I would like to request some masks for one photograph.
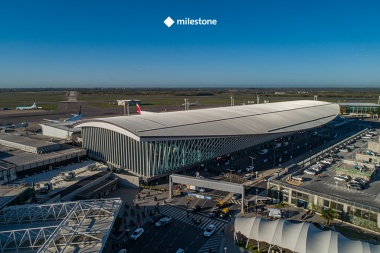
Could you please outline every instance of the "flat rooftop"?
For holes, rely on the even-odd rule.
[[[63,122],[61,123],[42,123],[39,125],[43,126],[47,126],[63,130],[72,132],[79,133],[81,132],[81,129],[79,128],[75,128],[71,127],[73,123],[74,122]]]
[[[14,199],[28,188],[27,186],[24,186],[20,184],[16,184],[12,185],[0,185],[0,209],[1,209],[7,204]]]
[[[18,183],[20,184],[23,183],[31,186],[32,182],[38,183],[36,182],[45,182],[50,181],[55,178],[58,178],[61,172],[68,171],[74,171],[96,163],[95,161],[90,160],[86,160],[80,163],[75,163],[71,165],[65,166],[61,166],[50,171],[51,170],[43,172],[42,172],[38,174],[31,175],[22,179],[20,179],[13,182]],[[87,175],[84,173],[79,175],[81,176],[80,177]],[[72,181],[67,181],[70,182]]]
[[[31,163],[38,162],[59,157],[64,156],[75,154],[79,152],[85,152],[85,150],[80,148],[74,147],[67,145],[61,145],[61,148],[58,150],[52,151],[48,153],[38,154],[31,153],[24,151],[15,149],[0,145],[0,150],[3,150],[3,154],[7,154],[0,158],[3,162],[10,163],[15,165],[20,166]]]
[[[3,143],[10,142],[15,143],[23,145],[28,146],[35,148],[40,148],[49,147],[53,145],[58,145],[55,143],[49,142],[41,140],[38,140],[19,135],[3,133],[0,133],[0,144],[1,144],[5,146],[8,146]]]

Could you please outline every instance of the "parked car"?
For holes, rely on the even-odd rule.
[[[254,166],[250,165],[252,166],[248,166],[246,169],[247,173],[248,172],[254,171],[252,170],[256,167]]]
[[[133,240],[136,240],[141,237],[144,232],[144,229],[142,228],[138,228],[131,234],[130,238]]]
[[[345,148],[343,148],[338,150],[341,152],[349,152],[349,150]]]
[[[185,251],[181,248],[180,248],[175,252],[178,253],[184,253]]]
[[[268,149],[262,149],[264,150],[260,150],[258,153],[258,154],[263,155],[268,153]]]
[[[159,220],[165,216],[162,214],[156,214],[150,218],[149,221],[151,223],[155,223]]]
[[[367,182],[366,180],[362,178],[356,177],[357,178],[353,178],[350,182],[362,184],[360,185],[364,186],[368,184],[368,180]]]
[[[333,163],[331,161],[327,160],[322,160],[321,163],[327,164],[331,165]]]
[[[302,182],[303,181],[303,177],[300,175],[296,175],[298,176],[292,176],[293,181],[294,180],[297,180]]]
[[[304,169],[304,173],[310,175],[316,175],[316,171],[310,169],[306,169],[305,171]]]
[[[350,182],[346,184],[347,188],[352,189],[358,190],[362,190],[363,188],[363,186],[361,184],[357,183]]]
[[[285,141],[283,143],[282,141],[282,146],[285,146],[283,147],[288,146],[289,143]]]
[[[248,180],[252,178],[251,174],[245,174],[244,177],[244,179]]]
[[[205,192],[205,188],[199,188],[199,192],[204,193]]]
[[[307,169],[309,170],[316,171],[314,172],[319,173],[321,171],[322,167],[320,166],[312,165],[314,166],[311,166]]]
[[[344,174],[340,174],[340,176],[346,179],[346,181],[350,180],[352,178],[349,176]]]
[[[335,177],[334,175],[334,180],[344,182],[348,180],[346,178],[341,176],[342,175],[336,175]]]
[[[238,193],[234,193],[236,194],[233,194],[232,199],[234,199],[235,200],[240,198],[241,196],[242,195]]]
[[[170,217],[163,217],[165,218],[161,218],[157,223],[156,221],[155,226],[160,227],[164,226],[168,224],[172,221],[172,218]]]
[[[204,232],[204,233],[203,235],[207,237],[209,237],[215,232],[216,228],[216,226],[212,224],[208,226]]]

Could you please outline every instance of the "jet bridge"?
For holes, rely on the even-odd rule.
[[[233,183],[229,182],[212,180],[209,179],[199,178],[188,176],[176,174],[172,174],[169,178],[169,196],[171,199],[172,195],[172,189],[173,183],[186,184],[199,187],[206,188],[228,192],[234,193],[238,193],[242,195],[241,210],[244,210],[244,200],[245,194],[244,185],[242,184]]]

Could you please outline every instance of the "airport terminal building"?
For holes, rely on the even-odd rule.
[[[133,174],[147,178],[152,178],[169,174],[220,156],[255,146],[261,143],[280,138],[299,131],[319,127],[333,120],[339,113],[339,105],[317,101],[292,101],[286,102],[217,108],[152,114],[133,116],[127,116],[93,119],[79,122],[74,126],[82,128],[83,148],[87,149],[90,157],[104,161],[118,168],[125,169]]]

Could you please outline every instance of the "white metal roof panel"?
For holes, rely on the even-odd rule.
[[[126,116],[86,120],[78,123],[75,127],[105,127],[104,123],[124,129],[137,139],[161,137],[206,137],[210,136],[215,137],[261,134],[288,132],[311,128],[324,124],[330,121],[339,114],[339,105],[318,101],[291,101],[287,102],[228,107],[172,112],[133,116]]]

